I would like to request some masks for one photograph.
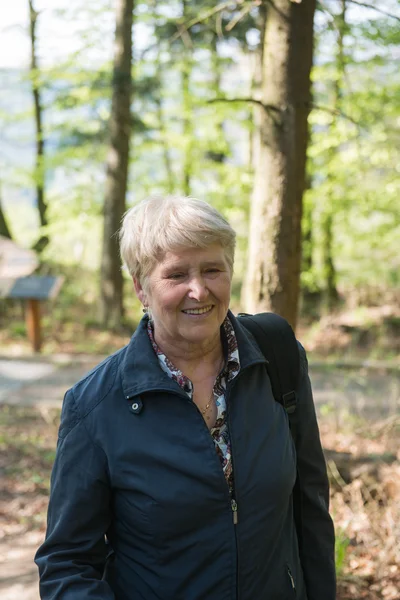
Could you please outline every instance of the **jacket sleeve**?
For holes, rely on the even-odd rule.
[[[300,485],[301,507],[301,529],[300,556],[307,593],[308,600],[336,600],[335,549],[335,540],[333,523],[329,513],[329,486],[325,461],[321,445],[310,380],[308,374],[308,367],[305,349],[300,344],[300,367],[301,371],[298,394],[296,448],[297,452],[298,476]]]
[[[56,457],[52,473],[46,539],[35,555],[35,561],[39,569],[40,581],[40,592],[42,600],[87,600],[95,598],[100,600],[114,600],[114,595],[107,582],[102,579],[107,554],[105,535],[110,523],[110,489],[108,480],[107,463],[103,450],[94,444],[90,438],[86,429],[84,420],[78,417],[73,391],[69,390],[64,398]]]

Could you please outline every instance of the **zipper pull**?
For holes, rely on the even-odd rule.
[[[291,582],[292,588],[293,590],[297,589],[295,587],[294,579],[290,570],[288,566],[287,568],[287,572]]]
[[[233,521],[234,525],[237,525],[238,521],[238,506],[236,500],[232,498],[231,501],[231,507],[233,514]]]

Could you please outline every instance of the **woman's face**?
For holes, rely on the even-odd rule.
[[[225,318],[229,307],[231,284],[231,272],[223,248],[216,244],[203,249],[191,248],[166,253],[162,260],[158,263],[149,276],[146,285],[146,293],[136,281],[135,286],[140,300],[150,308],[155,328],[156,339],[171,343],[187,342],[192,343],[201,343],[214,338]]]

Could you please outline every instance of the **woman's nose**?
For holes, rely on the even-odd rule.
[[[205,285],[205,283],[202,277],[191,278],[190,287],[188,295],[189,297],[198,301],[203,301],[208,295],[208,291]]]

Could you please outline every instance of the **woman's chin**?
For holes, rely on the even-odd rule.
[[[220,325],[216,319],[209,320],[205,319],[203,320],[199,319],[198,321],[197,319],[189,323],[184,324],[181,328],[179,332],[181,336],[188,341],[195,343],[199,343],[204,342],[218,334],[220,329]]]

